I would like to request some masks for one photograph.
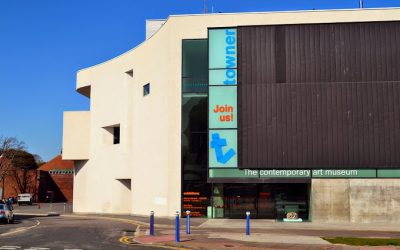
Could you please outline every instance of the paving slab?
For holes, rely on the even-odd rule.
[[[174,242],[175,240],[175,236],[173,235],[160,235],[158,236],[143,236],[135,237],[135,241],[141,244],[150,244],[157,243]],[[189,240],[188,238],[184,237],[180,239],[182,240],[180,241],[185,241]]]
[[[400,232],[400,228],[398,224],[382,224],[372,223],[368,224],[358,223],[323,223],[307,222],[295,223],[277,222],[269,220],[251,220],[251,228],[256,229],[303,229],[326,230],[335,230],[350,231],[354,230],[375,231],[381,231]],[[245,228],[246,220],[242,219],[209,219],[201,224],[198,228],[223,228],[236,229]]]
[[[213,233],[208,236],[210,238],[221,238],[239,241],[251,242],[268,243],[285,243],[289,242],[292,244],[305,244],[310,245],[308,244],[319,245],[328,245],[332,244],[318,237],[311,236],[289,235],[270,234],[262,233],[255,233],[248,235],[237,233]]]

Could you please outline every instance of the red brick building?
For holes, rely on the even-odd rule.
[[[74,166],[73,161],[66,160],[62,160],[61,154],[54,158],[45,164],[38,168],[39,182],[38,194],[40,202],[72,202],[73,198],[73,186]]]
[[[3,183],[0,178],[0,189],[4,189],[4,198],[13,197],[17,197],[17,196],[20,192],[19,184],[17,180],[16,181],[15,171],[17,171],[18,177],[20,181],[25,177],[22,177],[24,171],[11,169],[11,170],[6,171],[8,172],[4,179]],[[36,183],[37,175],[37,171],[35,170],[28,170],[26,174],[26,183],[27,181],[26,189],[25,193],[31,193],[35,200],[37,193],[37,181]],[[0,193],[0,199],[1,197],[1,191]]]

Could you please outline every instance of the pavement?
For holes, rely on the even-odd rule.
[[[35,203],[32,205],[22,205],[20,206],[16,204],[13,205],[15,215],[16,214],[32,215],[43,216],[48,216],[50,212],[50,214],[72,214],[72,212],[73,208],[72,203]]]
[[[271,229],[289,229],[312,230],[325,230],[327,229],[335,231],[369,231],[400,232],[400,228],[398,224],[389,224],[387,223],[383,224],[373,223],[375,224],[359,223],[328,223],[306,222],[296,223],[298,222],[280,222],[268,220],[264,220],[251,220],[251,228],[256,229],[264,229],[262,230]],[[245,220],[237,219],[214,219],[212,220],[207,220],[199,226],[202,228],[226,228],[229,224],[229,228],[242,228],[245,224]]]
[[[161,217],[155,216],[155,236],[149,236],[149,217],[126,215],[96,214],[72,214],[72,204],[54,203],[56,204],[42,204],[39,210],[37,206],[24,206],[15,208],[15,214],[29,216],[45,216],[58,214],[66,220],[81,220],[90,219],[94,221],[100,220],[118,223],[127,223],[135,226],[135,230],[124,234],[119,240],[122,244],[130,246],[144,246],[190,249],[400,249],[395,247],[354,247],[342,245],[333,245],[320,237],[363,237],[386,238],[400,238],[400,226],[389,224],[332,223],[316,223],[312,222],[294,223],[277,222],[272,220],[251,220],[251,235],[245,235],[245,220],[237,219],[213,219],[191,218],[191,234],[187,235],[185,231],[185,219],[180,219],[181,225],[181,242],[175,242],[175,217]]]

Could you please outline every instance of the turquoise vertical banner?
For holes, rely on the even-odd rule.
[[[210,144],[209,153],[209,168],[223,167],[230,168],[237,168],[238,164],[237,151],[237,130],[232,129],[230,130],[209,130],[209,146]]]
[[[209,129],[233,128],[237,128],[237,86],[209,86]]]
[[[213,70],[209,70],[209,85],[236,85],[237,83],[237,69],[215,69]]]
[[[237,30],[230,28],[222,28],[220,29],[209,29],[209,36],[209,115],[209,168],[238,168],[237,143]]]
[[[225,29],[209,29],[209,69],[216,69],[237,68],[237,29],[232,29],[227,28]]]

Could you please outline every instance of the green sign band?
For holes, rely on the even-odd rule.
[[[312,177],[315,178],[376,178],[376,170],[374,169],[316,169],[312,171]]]
[[[258,170],[242,169],[229,168],[225,169],[210,169],[209,178],[331,178],[329,179],[336,178],[400,178],[400,169],[330,169],[316,169],[312,170],[308,169],[300,169],[296,170],[290,169],[278,169]]]
[[[260,176],[260,178],[304,178],[311,177],[311,170],[279,170],[274,169],[270,170],[259,170]]]
[[[377,177],[380,178],[399,178],[400,176],[400,169],[378,169],[377,172]]]
[[[249,172],[244,171],[246,170],[232,169],[210,169],[209,172],[209,177],[212,178],[259,178],[258,174],[256,175],[249,174]]]

